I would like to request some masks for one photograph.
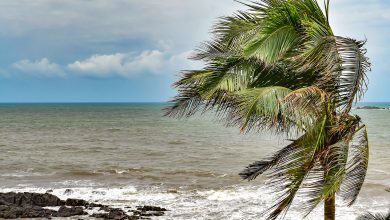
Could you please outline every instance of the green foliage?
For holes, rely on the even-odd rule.
[[[262,0],[258,2],[243,3],[248,7],[248,11],[240,11],[232,16],[223,17],[212,29],[213,37],[211,41],[204,42],[195,52],[191,58],[205,62],[205,67],[200,70],[184,71],[181,79],[174,84],[178,92],[166,114],[173,117],[189,117],[197,112],[213,111],[230,126],[238,126],[243,131],[258,130],[268,130],[285,134],[297,131],[301,136],[269,158],[253,163],[240,173],[242,179],[253,180],[259,175],[267,175],[270,180],[269,184],[280,196],[268,211],[268,219],[274,219],[286,212],[297,195],[302,194],[307,200],[302,208],[306,215],[323,200],[339,193],[348,206],[353,204],[359,193],[366,175],[368,163],[369,148],[366,128],[357,116],[349,115],[354,102],[362,97],[367,88],[366,72],[371,70],[364,46],[365,42],[335,35],[329,24],[329,1],[325,1],[325,12],[321,9],[316,0]]]

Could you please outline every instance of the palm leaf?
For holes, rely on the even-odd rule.
[[[233,121],[240,121],[241,126],[241,130],[249,130],[254,127],[264,126],[275,127],[279,130],[283,130],[289,127],[287,118],[283,117],[287,114],[284,114],[285,110],[282,105],[282,101],[287,94],[291,92],[291,90],[287,88],[273,86],[275,87],[266,87],[243,90],[238,93],[237,110],[232,113]]]
[[[336,43],[341,59],[341,67],[342,69],[341,74],[339,77],[339,94],[340,104],[344,105],[345,112],[349,112],[355,100],[359,100],[362,96],[366,90],[367,86],[367,81],[366,72],[370,70],[370,64],[368,59],[365,55],[366,51],[364,47],[365,41],[357,41],[353,39],[340,37],[336,37]]]
[[[389,213],[381,214],[383,213],[378,213],[374,214],[369,212],[363,215],[358,217],[357,220],[390,220],[390,211]]]
[[[327,147],[327,149],[322,152],[321,161],[322,164],[313,175],[308,175],[307,182],[309,183],[302,187],[306,198],[309,198],[302,207],[306,212],[306,216],[322,201],[336,193],[339,189],[342,183],[343,179],[345,175],[345,169],[347,161],[348,155],[348,142],[344,141],[341,141],[337,143]]]
[[[271,33],[253,41],[248,43],[248,44],[244,49],[244,55],[248,57],[256,57],[261,60],[267,63],[274,63],[278,61],[284,57],[286,53],[290,52],[291,50],[299,41],[298,35],[295,32],[294,27],[289,25],[279,27]]]
[[[305,134],[277,153],[273,156],[262,161],[256,162],[250,165],[243,171],[240,174],[243,179],[252,180],[261,174],[267,171],[269,180],[268,185],[273,188],[277,192],[279,197],[273,206],[266,211],[268,214],[268,219],[276,219],[278,216],[287,211],[302,184],[307,177],[309,173],[315,166],[319,158],[318,156],[325,143],[326,132],[325,134],[328,116],[327,114],[324,114]]]
[[[350,147],[350,154],[351,156],[348,162],[347,166],[346,175],[343,181],[343,184],[341,188],[340,194],[342,198],[346,201],[349,206],[353,204],[356,200],[365,179],[366,174],[368,166],[369,150],[367,131],[366,127],[363,125],[357,132],[354,138],[353,142]]]

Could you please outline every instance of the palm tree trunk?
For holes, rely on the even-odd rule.
[[[326,199],[325,198],[324,209],[324,220],[335,220],[335,196],[334,194]]]

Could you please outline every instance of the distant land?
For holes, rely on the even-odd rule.
[[[362,109],[379,110],[390,110],[390,102],[359,102],[355,105],[355,109]]]
[[[390,107],[384,107],[370,106],[363,106],[361,107],[356,107],[356,109],[365,109],[380,110],[390,110]]]

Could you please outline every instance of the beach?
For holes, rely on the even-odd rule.
[[[181,120],[163,117],[165,103],[98,104],[0,104],[0,150],[3,154],[0,158],[0,192],[29,192],[44,193],[49,190],[61,199],[78,198],[93,202],[108,204],[117,207],[151,205],[163,207],[171,210],[164,215],[153,219],[261,219],[261,213],[275,201],[275,196],[264,186],[265,178],[260,177],[252,182],[242,181],[238,174],[246,165],[268,156],[288,143],[287,137],[274,135],[267,133],[255,133],[241,134],[238,128],[226,128],[223,123],[208,115]],[[390,193],[384,190],[390,186],[390,155],[388,154],[390,122],[390,111],[378,109],[354,109],[353,113],[360,115],[368,127],[370,148],[370,162],[365,184],[357,202],[351,207],[344,206],[341,201],[337,199],[336,219],[354,219],[358,216],[367,212],[387,212],[390,208]],[[302,200],[298,197],[284,219],[302,219],[299,205]],[[308,215],[306,219],[319,219],[323,211],[321,205]],[[379,107],[389,107],[390,105],[381,103]],[[371,105],[364,102],[361,106]]]

